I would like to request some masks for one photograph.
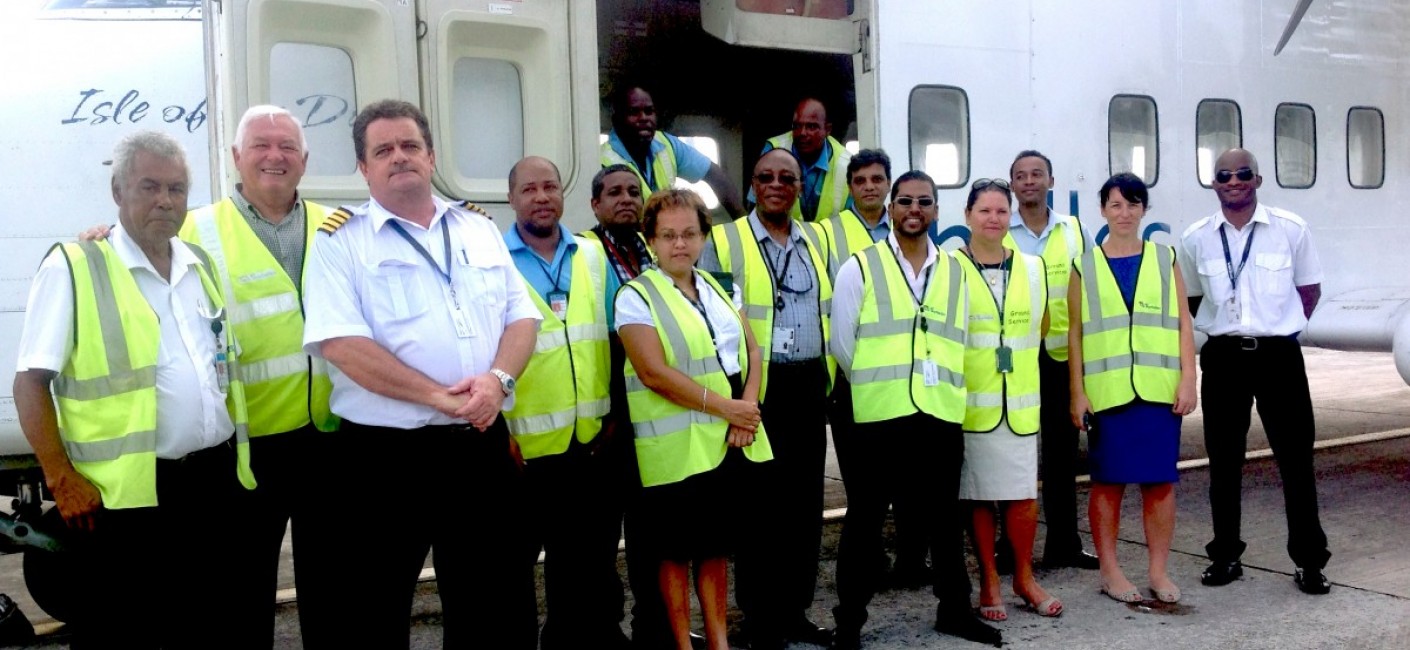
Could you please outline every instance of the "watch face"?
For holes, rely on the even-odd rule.
[[[509,391],[514,391],[516,387],[517,383],[516,379],[512,377],[506,377],[504,383],[504,387]]]

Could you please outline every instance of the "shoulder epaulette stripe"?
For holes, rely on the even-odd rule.
[[[493,220],[493,217],[484,209],[468,200],[459,202],[460,206],[466,209],[479,214],[488,219]]]
[[[331,235],[344,225],[352,215],[351,211],[344,207],[340,207],[329,213],[329,214],[318,228],[318,230]]]

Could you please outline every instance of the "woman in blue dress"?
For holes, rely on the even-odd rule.
[[[1178,602],[1181,592],[1166,573],[1175,517],[1174,483],[1178,480],[1177,471],[1181,418],[1196,408],[1195,353],[1185,287],[1172,247],[1141,240],[1141,222],[1149,206],[1147,185],[1132,173],[1112,176],[1100,189],[1101,211],[1110,231],[1105,241],[1076,260],[1069,286],[1071,407],[1074,423],[1088,432],[1092,482],[1088,512],[1099,559],[1103,593],[1120,602],[1140,602],[1143,597],[1122,571],[1115,555],[1121,505],[1126,483],[1139,483],[1143,501],[1143,519],[1149,554],[1149,587],[1157,601]]]

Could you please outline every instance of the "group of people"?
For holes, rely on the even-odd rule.
[[[1124,484],[1142,486],[1153,597],[1172,603],[1182,595],[1167,572],[1180,418],[1196,407],[1193,330],[1211,334],[1201,357],[1215,534],[1204,584],[1224,585],[1240,576],[1239,485],[1251,400],[1256,398],[1285,481],[1291,551],[1303,591],[1326,593],[1327,541],[1319,526],[1311,462],[1312,415],[1297,337],[1316,302],[1320,270],[1304,223],[1293,214],[1257,204],[1258,166],[1251,153],[1232,149],[1215,163],[1220,211],[1190,227],[1177,249],[1140,240],[1149,193],[1138,177],[1118,173],[1099,192],[1109,236],[1096,247],[1076,220],[1046,207],[1053,165],[1036,150],[1017,155],[1008,178],[975,181],[965,206],[970,239],[948,254],[929,235],[938,217],[936,184],[920,170],[893,176],[889,158],[877,149],[850,155],[832,136],[822,102],[800,101],[790,133],[772,139],[750,172],[750,211],[722,171],[681,141],[658,130],[650,93],[636,87],[619,94],[590,199],[597,226],[574,235],[564,224],[563,178],[552,161],[530,155],[507,171],[513,222],[503,234],[479,207],[432,194],[435,151],[427,118],[412,104],[388,99],[365,106],[353,123],[354,148],[371,200],[332,211],[298,196],[308,150],[299,122],[277,106],[253,106],[240,120],[231,154],[242,179],[229,198],[187,214],[188,169],[178,144],[155,131],[125,137],[114,154],[112,188],[119,224],[54,247],[35,276],[18,357],[15,403],[69,534],[76,565],[74,647],[270,648],[278,551],[290,521],[304,647],[407,647],[411,595],[432,551],[447,647],[724,648],[729,558],[751,648],[781,648],[792,641],[855,649],[884,574],[883,524],[893,501],[937,597],[936,631],[997,645],[1006,611],[999,575],[1007,548],[1016,596],[1042,617],[1064,612],[1033,574],[1040,448],[1048,529],[1044,566],[1100,568],[1102,592],[1126,602],[1144,598],[1116,563],[1117,523]],[[835,630],[809,620],[818,577],[824,465],[830,426],[849,501],[838,555]],[[1089,511],[1097,556],[1085,554],[1077,533],[1075,477],[1080,428],[1088,432],[1094,484]],[[717,226],[696,194],[671,187],[677,175],[709,181],[735,220]],[[615,560],[622,531],[634,601],[629,640]],[[548,619],[539,630],[533,568],[543,550]],[[964,553],[967,528],[982,570],[976,607]],[[703,639],[690,629],[691,577],[704,621]],[[1263,398],[1276,388],[1280,410],[1263,409]]]

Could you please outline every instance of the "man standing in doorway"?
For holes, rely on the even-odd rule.
[[[841,143],[832,136],[832,125],[825,105],[817,98],[807,97],[798,102],[792,117],[792,131],[769,138],[763,150],[764,154],[773,149],[790,150],[802,166],[801,189],[799,199],[790,212],[792,218],[807,221],[822,221],[836,216],[841,210],[852,208],[846,172],[850,154]]]

